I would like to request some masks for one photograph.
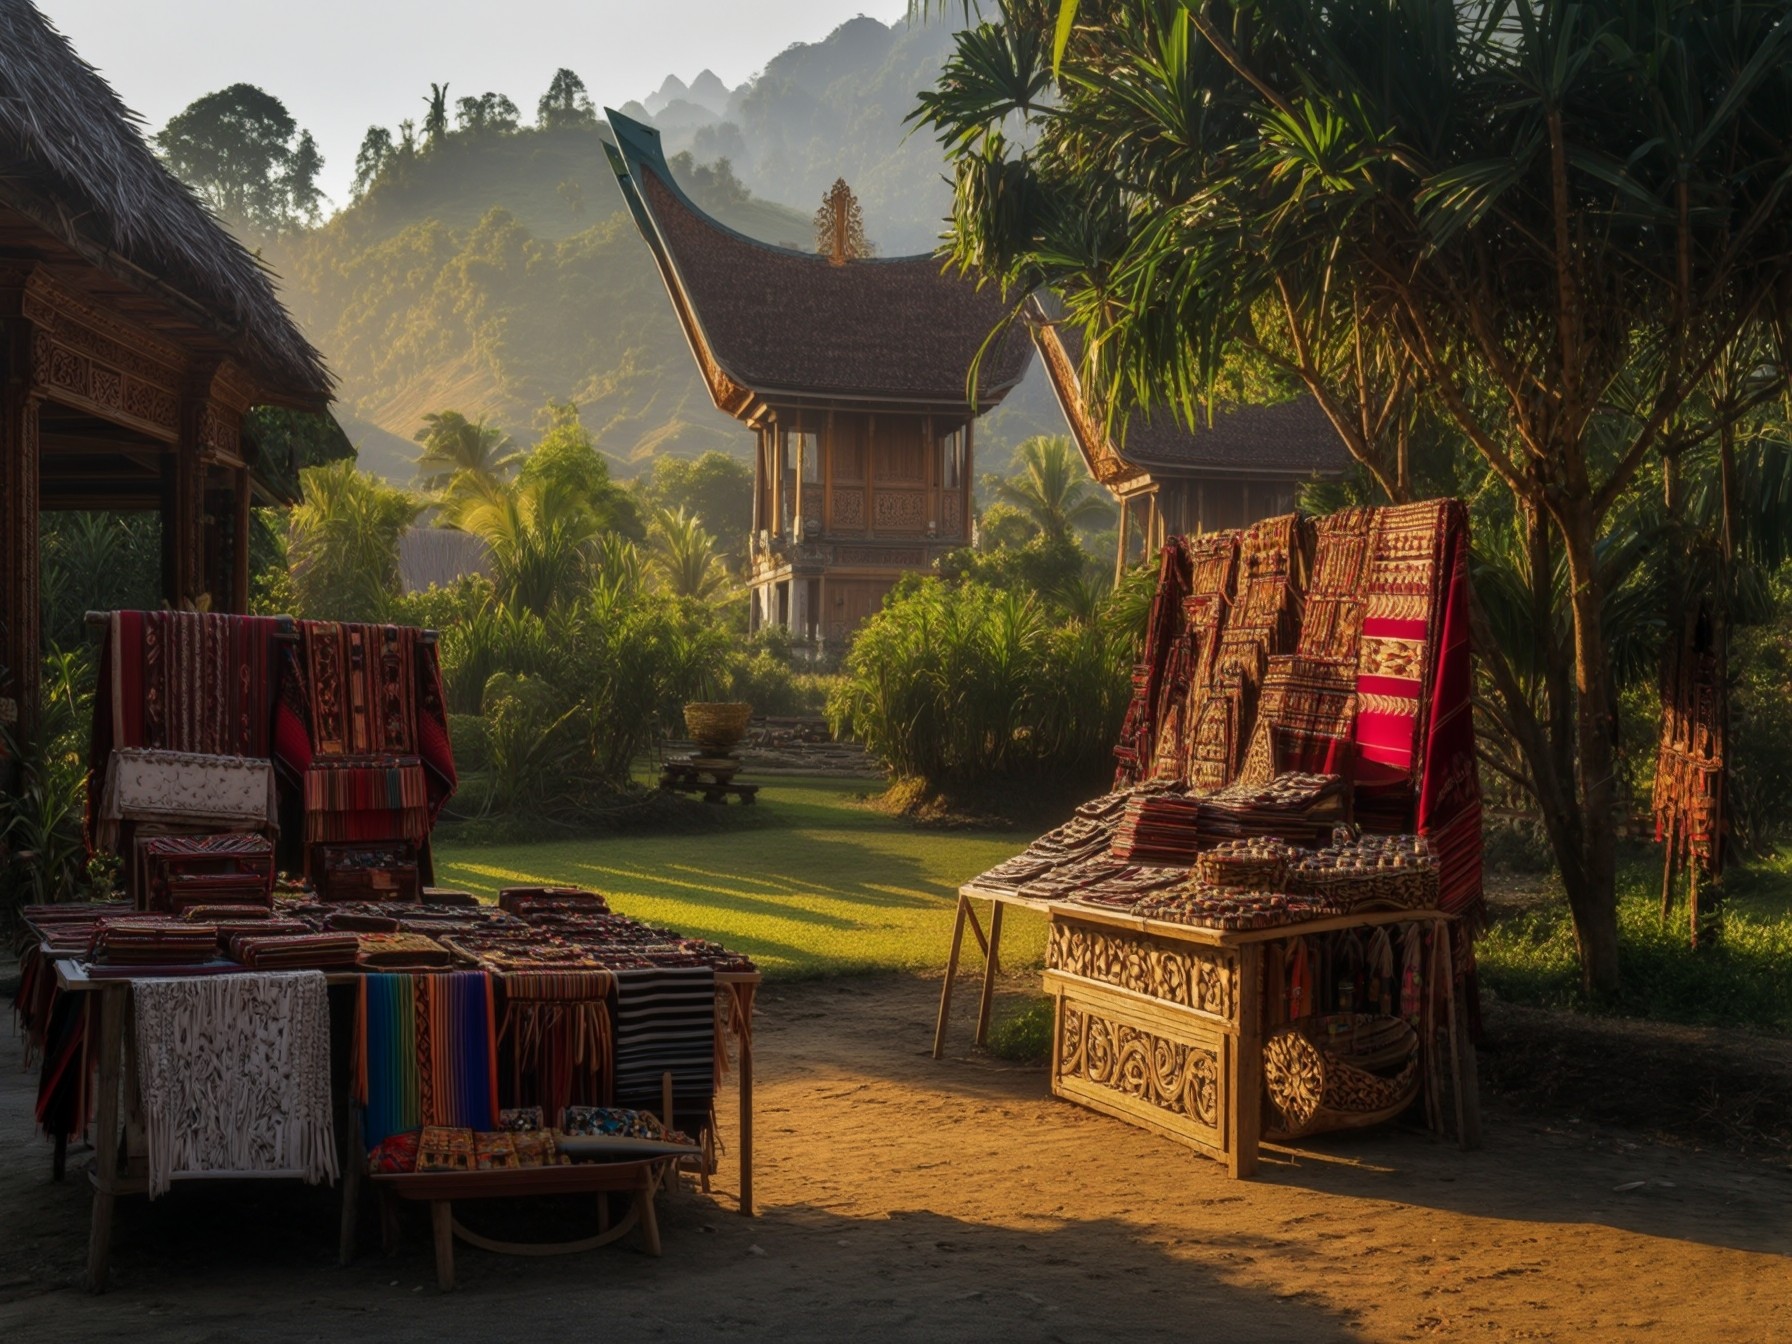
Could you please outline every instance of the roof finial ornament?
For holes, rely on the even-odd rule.
[[[824,195],[823,202],[814,219],[818,252],[827,256],[834,266],[871,256],[874,249],[865,236],[860,205],[844,179],[840,177]]]

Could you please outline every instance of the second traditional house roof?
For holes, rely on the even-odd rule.
[[[790,398],[870,405],[891,404],[969,412],[968,374],[987,340],[975,387],[979,411],[990,408],[1021,380],[1031,355],[1019,324],[990,342],[1007,308],[994,286],[982,288],[945,269],[938,258],[926,255],[836,263],[826,256],[760,242],[728,227],[700,210],[675,181],[664,159],[657,130],[613,111],[606,111],[617,143],[609,155],[625,199],[655,258],[714,399],[723,410],[746,419],[760,401]]]
[[[1298,479],[1341,475],[1349,466],[1349,452],[1319,406],[1309,394],[1271,405],[1241,405],[1218,412],[1195,429],[1182,424],[1167,406],[1129,418],[1117,439],[1084,395],[1078,371],[1082,344],[1074,327],[1053,319],[1050,299],[1035,298],[1029,302],[1029,319],[1034,339],[1063,413],[1097,481],[1119,491],[1150,478],[1159,480],[1180,476],[1227,476]]]

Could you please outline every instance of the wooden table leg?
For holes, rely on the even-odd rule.
[[[439,1288],[443,1291],[451,1291],[454,1285],[453,1221],[451,1201],[445,1200],[430,1200],[436,1264]]]
[[[932,1055],[935,1060],[942,1058],[954,981],[957,973],[966,923],[969,913],[969,899],[961,893],[958,898],[957,909],[951,946],[943,983]]]
[[[351,1106],[344,1164],[340,1226],[339,1233],[339,1265],[348,1266],[356,1259],[361,1194],[365,1180],[364,1152],[360,1140],[360,1123]]]
[[[1004,907],[1000,901],[991,902],[990,925],[985,946],[985,964],[974,1044],[980,1047],[985,1046],[991,1018],[996,979],[999,972],[999,953]]]
[[[1233,1124],[1227,1151],[1228,1174],[1235,1179],[1253,1176],[1257,1172],[1261,1137],[1261,1104],[1263,1089],[1263,949],[1261,943],[1243,943],[1238,950],[1237,1006],[1238,1035],[1233,1039],[1229,1086]]]
[[[118,984],[98,991],[100,1016],[98,1074],[99,1103],[95,1134],[95,1189],[92,1208],[86,1286],[91,1293],[104,1292],[108,1274],[111,1231],[118,1173],[121,1064],[128,985]]]
[[[1466,977],[1457,977],[1452,930],[1446,923],[1440,928],[1449,956],[1451,983],[1448,1001],[1448,1019],[1458,1140],[1459,1146],[1464,1151],[1479,1148],[1482,1142],[1478,1088],[1478,1063],[1473,1042],[1467,1038]]]
[[[659,1180],[650,1174],[644,1187],[636,1193],[636,1200],[644,1252],[658,1258],[663,1252],[654,1204],[654,1192]]]
[[[746,988],[742,996],[739,1044],[739,1093],[740,1201],[739,1210],[742,1215],[752,1217],[755,1211],[753,1188],[753,1058],[752,989]]]

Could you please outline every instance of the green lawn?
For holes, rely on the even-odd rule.
[[[603,892],[620,912],[694,936],[708,937],[753,956],[768,976],[942,968],[948,953],[956,889],[960,884],[1025,846],[1031,833],[922,830],[859,804],[860,780],[763,779],[757,805],[749,810],[730,805],[719,829],[684,834],[602,835],[580,840],[481,846],[456,843],[450,830],[437,837],[437,882],[491,898],[505,885],[575,884]],[[1017,916],[1004,928],[1003,961],[1010,966],[1036,963],[1043,953],[1044,921]]]

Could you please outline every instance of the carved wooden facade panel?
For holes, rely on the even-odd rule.
[[[1238,1001],[1238,969],[1235,955],[1226,951],[1165,942],[1141,934],[1055,921],[1050,928],[1046,963],[1048,968],[1149,996],[1229,1022],[1236,1021]]]
[[[924,531],[927,523],[927,494],[921,490],[896,490],[878,489],[875,495],[873,509],[874,525],[879,529],[914,531]]]
[[[918,567],[926,563],[925,551],[918,547],[887,547],[842,545],[835,548],[835,560],[842,565],[877,565]]]
[[[961,495],[954,490],[944,495],[942,501],[942,528],[945,535],[954,537],[963,536],[963,515]]]
[[[1062,1018],[1053,1075],[1061,1083],[1081,1083],[1142,1102],[1173,1117],[1216,1132],[1220,1126],[1221,1063],[1217,1051],[1197,1044],[1174,1040],[1067,998],[1061,1001]]]
[[[859,487],[836,487],[832,491],[832,519],[834,528],[850,530],[862,530],[865,525],[865,491]]]

